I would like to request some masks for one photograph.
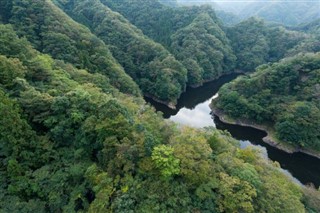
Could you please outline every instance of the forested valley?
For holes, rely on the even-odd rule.
[[[173,0],[166,1],[152,0],[0,0],[0,212],[34,213],[39,212],[212,212],[267,212],[273,213],[320,212],[320,191],[311,186],[299,185],[281,171],[278,163],[264,158],[258,150],[250,147],[241,150],[238,141],[227,132],[208,127],[199,129],[186,126],[181,126],[163,118],[161,113],[145,102],[144,95],[174,108],[181,94],[189,87],[196,87],[230,73],[242,73],[242,76],[222,87],[218,97],[212,105],[234,119],[246,119],[272,128],[275,138],[288,145],[320,153],[320,22],[316,20],[292,27],[270,24],[261,18],[253,17],[231,26],[224,23],[216,14],[214,8],[208,5],[181,7]]]

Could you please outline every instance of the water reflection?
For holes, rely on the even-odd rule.
[[[176,110],[173,110],[162,104],[157,103],[147,98],[145,100],[155,107],[157,111],[161,111],[164,117],[178,123],[195,127],[215,126],[217,129],[228,130],[234,138],[240,141],[241,146],[255,145],[263,151],[264,155],[274,161],[278,161],[283,169],[285,169],[284,173],[288,173],[287,170],[303,184],[312,183],[318,188],[320,184],[320,160],[302,153],[289,154],[273,147],[263,142],[262,138],[266,136],[265,132],[253,128],[227,124],[223,123],[216,117],[212,118],[211,111],[209,107],[211,100],[215,96],[222,85],[234,79],[239,75],[235,74],[232,74],[206,84],[198,88],[188,88],[186,92],[182,94],[178,102]]]
[[[320,168],[319,166],[320,160],[314,157],[301,153],[297,153],[289,154],[276,148],[269,145],[263,142],[262,138],[266,136],[265,132],[250,127],[246,127],[235,125],[227,124],[222,122],[218,117],[214,116],[214,122],[217,129],[228,130],[235,139],[242,141],[250,141],[250,143],[261,147],[261,146],[266,148],[268,157],[272,160],[279,162],[281,168],[287,170],[296,178],[303,184],[312,183],[318,188],[320,185]]]
[[[189,112],[193,111],[196,107],[196,111],[201,109],[203,111],[197,115],[200,116],[207,112],[208,117],[211,118],[210,114],[210,110],[209,106],[204,103],[209,103],[210,99],[216,94],[221,86],[226,83],[236,78],[240,74],[229,74],[231,75],[224,76],[214,81],[206,83],[202,86],[197,88],[192,88],[188,87],[186,92],[182,93],[179,99],[175,110],[172,109],[163,104],[156,102],[149,98],[145,97],[146,101],[156,108],[157,111],[163,112],[163,117],[167,119],[171,117],[171,116],[175,116],[175,121],[178,121],[180,114],[176,115],[182,110],[186,111],[187,109],[191,110]],[[184,116],[185,115],[181,114],[181,123],[183,123]],[[188,122],[183,124],[189,124]],[[202,118],[204,117],[200,117],[200,119]],[[212,126],[212,119],[211,124]]]
[[[174,122],[191,126],[200,128],[202,127],[209,126],[213,126],[214,124],[210,115],[210,110],[209,106],[211,98],[210,100],[204,102],[204,103],[197,105],[196,110],[194,109],[192,110],[187,108],[183,108],[175,115],[170,117],[170,120],[174,121]]]

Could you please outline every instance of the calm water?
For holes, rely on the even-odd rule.
[[[176,110],[173,110],[164,105],[157,103],[150,99],[146,98],[146,101],[153,105],[157,110],[162,112],[164,118],[186,125],[197,127],[213,126],[222,130],[228,130],[232,135],[232,136],[240,141],[242,147],[250,145],[258,146],[261,150],[265,150],[265,152],[270,159],[274,161],[278,161],[283,169],[289,171],[293,177],[297,179],[303,184],[312,183],[318,188],[320,184],[320,159],[319,159],[300,153],[289,154],[273,147],[263,142],[262,139],[267,134],[264,132],[253,128],[227,124],[223,123],[216,116],[212,116],[209,106],[212,99],[217,96],[217,92],[222,85],[234,79],[239,75],[235,74],[230,74],[232,75],[225,76],[215,81],[209,82],[198,88],[188,88],[186,92],[182,94],[178,102]]]

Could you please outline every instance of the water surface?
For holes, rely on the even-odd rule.
[[[165,118],[181,124],[196,127],[214,126],[218,129],[229,131],[233,137],[240,141],[241,146],[244,147],[250,145],[256,146],[263,150],[266,150],[266,154],[271,160],[279,162],[282,168],[290,172],[294,178],[298,179],[301,183],[305,184],[312,183],[318,188],[320,184],[320,159],[301,153],[289,154],[283,151],[277,149],[263,142],[262,138],[266,136],[266,132],[253,128],[227,124],[220,121],[218,117],[211,115],[211,110],[209,107],[211,100],[216,97],[219,89],[222,85],[236,78],[239,74],[232,74],[220,78],[218,80],[207,83],[200,87],[196,88],[187,88],[186,92],[182,94],[178,101],[176,110],[171,109],[164,105],[156,102],[148,98],[145,100],[155,107],[157,111],[162,111],[164,119]]]

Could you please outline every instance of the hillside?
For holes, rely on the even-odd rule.
[[[227,134],[213,129],[199,130],[188,128],[176,128],[173,124],[166,122],[139,98],[124,95],[106,83],[107,78],[100,74],[91,74],[84,70],[80,70],[33,49],[25,39],[20,39],[9,25],[0,25],[0,46],[7,47],[0,49],[0,69],[1,73],[0,90],[0,139],[1,149],[0,210],[6,212],[108,212],[149,211],[158,212],[217,211],[222,212],[242,209],[247,212],[262,211],[275,212],[279,210],[304,212],[304,203],[308,205],[310,197],[278,170],[252,150],[248,149],[242,150],[238,149],[235,141]],[[280,204],[268,205],[276,197]]]
[[[258,0],[248,4],[237,13],[237,15],[243,18],[247,18],[253,16],[257,16],[262,18],[268,21],[273,22],[280,23],[285,25],[292,26],[312,21],[316,19],[320,18],[320,12],[319,14],[320,5],[320,1],[291,1],[287,0],[281,1],[268,1]]]
[[[173,1],[166,1],[167,5],[155,0],[81,0],[0,0],[0,212],[25,213],[66,212],[118,213],[137,212],[222,212],[266,212],[270,213],[287,212],[320,212],[320,193],[314,188],[298,184],[280,169],[278,163],[266,159],[259,150],[252,147],[241,149],[238,141],[231,137],[230,133],[210,127],[199,129],[178,125],[166,119],[142,99],[144,94],[164,103],[174,105],[186,86],[195,86],[233,71],[236,66],[240,67],[235,55],[241,56],[241,51],[235,48],[236,40],[248,36],[239,26],[226,30],[211,8],[206,6],[185,8],[169,7]],[[279,138],[294,145],[319,150],[319,84],[320,54],[309,53],[283,60],[279,63],[262,65],[252,75],[243,77],[222,88],[219,105],[225,104],[226,113],[240,117],[244,115],[262,122],[272,117]],[[269,46],[268,59],[259,61],[255,65],[279,59],[287,54],[302,50],[307,51],[316,39],[315,30],[301,32],[289,31],[282,28],[267,28],[260,36]],[[259,31],[266,28],[258,21]],[[283,45],[284,37],[291,42]],[[281,35],[278,40],[269,38]],[[261,46],[259,42],[253,41],[254,45]],[[253,44],[243,43],[248,47]]]
[[[143,31],[147,35],[153,39],[161,43],[187,68],[188,74],[188,80],[187,85],[192,86],[198,86],[205,82],[219,77],[224,74],[232,72],[235,64],[235,57],[231,48],[230,43],[221,25],[212,8],[204,6],[202,7],[195,7],[171,8],[152,0],[144,1],[140,0],[136,1],[123,1],[103,0],[102,2],[122,14]]]
[[[93,73],[97,72],[107,76],[112,84],[123,92],[137,95],[141,94],[137,86],[113,57],[107,46],[98,38],[91,33],[88,29],[74,21],[60,10],[50,1],[26,1],[14,0],[9,2],[5,6],[6,13],[0,15],[4,21],[3,23],[10,23],[20,36],[25,36],[36,49],[44,53],[51,54],[55,59],[59,59],[72,64],[78,68],[83,69],[87,69]]]
[[[282,59],[279,63],[264,65],[257,68],[255,73],[238,79],[224,86],[219,92],[219,98],[214,103],[214,107],[220,109],[232,118],[241,119],[248,119],[259,124],[269,125],[273,128],[275,132],[274,136],[280,140],[298,148],[320,151],[320,90],[319,86],[320,72],[320,54],[307,53],[298,55],[294,57]]]
[[[182,6],[205,5],[209,5],[213,7],[216,11],[222,11],[233,14],[237,20],[243,20],[247,19],[251,17],[258,17],[263,19],[267,21],[267,22],[281,24],[287,26],[296,26],[301,24],[310,22],[320,18],[320,14],[319,12],[320,6],[320,2],[316,0],[306,1],[293,1],[285,0],[277,1],[273,0],[269,1],[261,0],[235,1],[204,0],[176,0],[178,6]],[[228,18],[224,14],[218,13],[222,20],[228,21]],[[235,23],[238,21],[229,22],[230,24]]]
[[[77,21],[88,26],[92,31],[96,35],[104,41],[110,48],[114,56],[120,63],[128,74],[136,81],[145,95],[149,95],[157,100],[162,101],[171,105],[175,105],[177,100],[181,93],[185,90],[187,78],[187,74],[185,69],[182,64],[178,61],[161,45],[148,38],[138,29],[123,17],[119,14],[112,11],[98,0],[77,2],[73,1],[62,1],[56,0],[57,4]]]
[[[301,32],[293,31],[288,30],[283,27],[279,27],[267,26],[265,22],[261,19],[255,18],[250,18],[234,26],[227,29],[227,37],[231,40],[231,44],[237,58],[236,67],[238,69],[246,71],[252,71],[258,66],[265,63],[269,62],[273,62],[277,61],[287,55],[287,52],[311,36],[305,34]]]

